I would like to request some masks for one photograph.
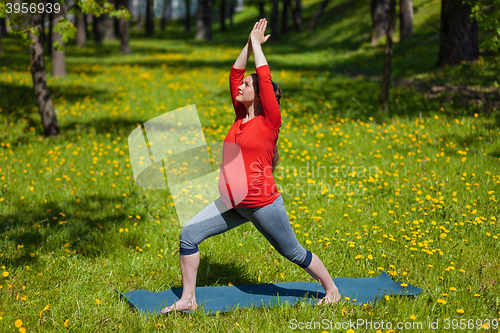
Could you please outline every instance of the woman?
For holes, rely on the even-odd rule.
[[[266,19],[261,19],[254,26],[247,43],[232,67],[230,77],[230,87],[236,118],[224,141],[223,158],[219,182],[220,197],[201,211],[184,226],[180,234],[180,260],[183,288],[182,296],[177,302],[163,309],[160,313],[166,313],[173,310],[193,310],[198,306],[195,297],[195,289],[197,273],[200,257],[198,246],[204,239],[225,232],[250,220],[280,254],[300,266],[323,285],[326,295],[317,305],[337,302],[340,298],[339,292],[327,270],[319,258],[299,244],[290,225],[289,220],[281,195],[277,190],[270,168],[274,170],[277,160],[277,150],[276,146],[281,120],[279,101],[281,94],[280,88],[272,82],[268,64],[261,47],[271,35],[264,36],[267,25]],[[257,73],[243,78],[246,64],[253,49],[255,64]],[[241,156],[244,164],[232,163]]]

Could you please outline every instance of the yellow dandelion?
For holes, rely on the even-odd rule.
[[[100,306],[101,302],[99,299],[98,299],[96,299],[96,304],[99,304]]]
[[[402,288],[403,287],[407,287],[408,285],[405,283],[401,283]]]
[[[5,277],[9,276],[9,272],[5,271],[5,273],[4,271],[2,275]]]
[[[24,327],[20,327],[19,330],[20,333],[26,333],[26,329]]]
[[[18,328],[19,328],[21,327],[23,323],[21,319],[17,319],[15,322],[15,326]]]
[[[437,303],[442,304],[446,304],[447,302],[443,299],[439,299],[438,298]]]
[[[456,312],[460,314],[463,314],[464,312],[464,310],[462,309],[457,309]]]
[[[410,319],[415,320],[416,318],[416,316],[415,315],[411,315],[410,318]]]

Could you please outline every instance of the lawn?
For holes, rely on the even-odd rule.
[[[0,57],[0,330],[12,332],[108,331],[137,332],[169,331],[176,332],[288,332],[301,322],[313,332],[335,331],[334,324],[365,320],[387,324],[380,331],[389,332],[388,321],[396,331],[416,331],[420,322],[426,331],[438,321],[437,332],[465,323],[467,331],[482,325],[497,330],[500,318],[499,223],[500,163],[499,56],[483,50],[479,61],[437,70],[440,1],[415,0],[414,37],[395,45],[389,115],[377,116],[384,43],[371,48],[369,6],[363,1],[332,1],[315,31],[291,34],[263,45],[274,81],[282,88],[282,125],[279,139],[280,167],[273,173],[298,241],[321,258],[333,277],[370,277],[385,271],[394,279],[424,289],[418,297],[387,297],[374,305],[357,306],[347,299],[334,306],[313,307],[304,303],[289,307],[241,309],[209,316],[200,311],[187,315],[177,314],[146,319],[134,311],[115,293],[139,289],[158,291],[181,286],[179,263],[179,223],[170,191],[144,189],[135,185],[126,138],[139,124],[170,111],[192,104],[196,106],[207,142],[223,140],[234,119],[228,86],[229,69],[238,55],[259,12],[252,6],[237,14],[232,32],[220,33],[216,24],[212,43],[194,42],[192,33],[183,32],[183,22],[169,22],[166,31],[147,39],[142,32],[132,30],[130,57],[119,54],[119,41],[108,41],[100,48],[91,41],[82,49],[71,43],[67,48],[67,78],[50,77],[50,58],[46,56],[48,84],[56,107],[61,136],[45,139],[34,97],[27,49],[14,35],[2,38],[5,54]],[[197,286],[217,286],[314,280],[300,268],[281,257],[249,222],[226,233],[204,241],[200,246],[201,258]],[[321,2],[304,1],[304,17],[310,19]],[[358,326],[354,332],[375,331],[377,327]],[[395,329],[398,321],[413,329]],[[255,70],[251,57],[247,75]]]

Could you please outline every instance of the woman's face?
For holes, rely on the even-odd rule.
[[[253,102],[256,98],[256,94],[253,79],[251,75],[249,75],[244,79],[242,84],[238,88],[238,93],[235,99],[239,102],[244,103],[246,102],[249,103]]]

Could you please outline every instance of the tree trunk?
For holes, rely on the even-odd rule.
[[[329,0],[324,0],[321,5],[319,9],[316,12],[308,28],[309,31],[312,31],[315,27],[317,24],[319,20],[319,18],[325,9],[329,2]]]
[[[271,16],[271,38],[274,40],[278,40],[280,35],[279,32],[279,4],[280,0],[273,0],[273,6]]]
[[[132,52],[129,43],[129,22],[124,19],[123,17],[118,20],[118,33],[120,37],[121,44],[120,45],[120,49],[122,53],[123,54],[127,55],[128,54],[132,54]],[[116,1],[116,5],[117,9],[122,7],[128,9],[126,10],[130,10],[130,0],[118,0]]]
[[[381,96],[380,100],[379,111],[384,112],[388,112],[388,103],[391,74],[392,51],[393,41],[392,39],[393,37],[395,22],[396,0],[390,0],[389,7],[389,11],[388,24],[386,32],[386,43],[384,55],[384,65]]]
[[[52,55],[52,40],[53,22],[53,13],[49,13],[48,15],[49,23],[49,29],[48,34],[46,39],[47,45],[46,43],[47,51],[47,52],[50,58]],[[48,0],[47,3],[49,3],[52,1]]]
[[[0,34],[4,36],[7,34],[6,23],[6,22],[5,18],[0,18]]]
[[[229,12],[230,26],[233,27],[234,21],[233,23],[233,18],[235,10],[235,0],[230,0],[229,5]]]
[[[260,19],[265,18],[265,2],[262,0],[260,0],[259,3],[259,15]]]
[[[196,23],[196,31],[195,40],[201,40],[210,41],[212,37],[211,22],[212,0],[201,0],[198,4],[197,18]]]
[[[141,6],[141,0],[139,0],[138,3],[138,17],[137,24],[136,26],[138,30],[142,29],[142,23]]]
[[[296,31],[297,32],[301,32],[302,20],[301,0],[296,0],[295,4],[296,5],[291,7],[292,11],[292,15],[294,27]]]
[[[75,6],[75,25],[77,29],[76,38],[76,43],[78,47],[82,47],[85,46],[86,42],[86,23],[84,17],[87,14],[83,14],[79,6]]]
[[[83,14],[84,23],[85,27],[85,39],[87,40],[89,37],[88,28],[89,22],[92,18],[90,14]]]
[[[2,37],[6,35],[7,33],[5,21],[5,18],[0,18],[0,54],[1,54],[5,53],[3,51],[2,40],[1,42]]]
[[[154,12],[154,0],[147,0],[146,17],[146,35],[151,37],[154,33],[154,17],[155,19]]]
[[[120,19],[113,17],[113,24],[114,38],[117,39],[121,39],[120,30],[120,22],[119,24]],[[117,0],[116,3],[117,5],[119,1]]]
[[[477,60],[479,55],[478,34],[478,25],[476,20],[472,21],[470,17],[471,11],[470,6],[459,1],[449,0],[442,0],[441,19],[439,59],[438,58],[437,67],[441,67],[447,65],[455,65],[465,61],[470,61]]]
[[[372,27],[372,36],[371,45],[374,46],[378,41],[381,37],[385,35],[387,30],[389,18],[389,14],[390,0],[371,0],[371,5]]]
[[[164,31],[166,27],[166,22],[171,19],[172,4],[172,0],[164,0],[164,6],[162,11],[161,30],[162,31]]]
[[[57,50],[52,46],[52,77],[66,77],[65,54],[65,50],[61,51]],[[64,47],[64,43],[60,34],[54,31],[53,30],[52,36],[53,42],[58,42]],[[54,27],[60,21],[61,17],[60,15],[54,19]]]
[[[400,41],[408,38],[412,36],[413,32],[413,11],[412,0],[400,0]]]
[[[113,18],[111,17],[107,14],[103,14],[101,17],[103,21],[104,29],[104,39],[105,41],[114,40],[115,38],[114,25]]]
[[[93,18],[93,30],[95,43],[98,45],[102,45],[104,36],[104,24],[102,15],[98,17],[94,15]]]
[[[190,10],[190,5],[191,1],[189,0],[185,0],[186,11],[185,12],[185,32],[189,32],[190,30],[190,21],[191,17]]]
[[[226,23],[225,25],[226,17],[226,0],[221,0],[220,3],[220,18],[221,32],[225,32],[226,30]]]
[[[60,132],[53,102],[51,98],[49,90],[46,83],[46,79],[45,66],[43,56],[43,47],[39,40],[39,36],[34,35],[29,29],[28,32],[28,36],[33,42],[29,47],[32,79],[37,103],[40,112],[42,125],[44,129],[44,136],[52,136],[59,135]],[[39,15],[32,15],[30,21],[30,26],[34,27],[41,23],[41,16]]]
[[[283,0],[282,16],[281,27],[281,35],[285,35],[288,31],[288,14],[290,10],[291,6],[291,0]]]

